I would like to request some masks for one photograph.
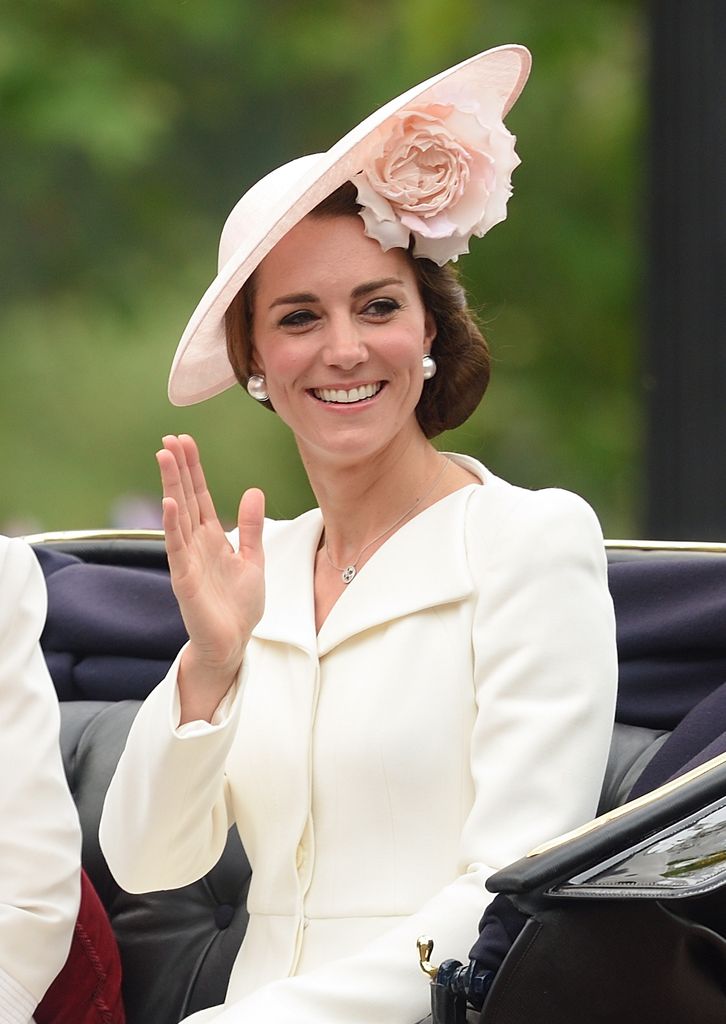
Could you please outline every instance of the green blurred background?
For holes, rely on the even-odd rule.
[[[215,270],[218,232],[229,209],[254,179],[289,158],[328,147],[368,112],[416,82],[486,47],[522,41],[535,55],[531,81],[508,120],[522,158],[507,219],[460,262],[469,290],[484,319],[495,360],[492,386],[479,410],[464,427],[440,439],[440,447],[473,453],[501,475],[527,486],[563,485],[582,494],[596,507],[609,537],[637,535],[641,505],[640,333],[644,250],[642,208],[647,44],[642,3],[630,0],[349,0],[345,3],[233,0],[4,0],[0,5],[0,114],[1,118],[0,435],[3,439],[0,529],[6,532],[154,524],[158,487],[154,454],[163,433],[187,431],[197,436],[220,513],[231,524],[242,488],[263,486],[272,516],[294,516],[313,502],[291,438],[275,416],[259,408],[238,389],[194,408],[174,409],[166,400],[166,377],[178,336]]]

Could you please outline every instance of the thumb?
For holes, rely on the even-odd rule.
[[[244,492],[240,502],[238,516],[239,542],[239,550],[245,559],[256,565],[261,569],[265,566],[262,544],[262,532],[264,517],[265,498],[263,492],[257,488],[250,488]]]

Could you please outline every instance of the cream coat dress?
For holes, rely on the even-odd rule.
[[[190,723],[179,729],[175,667],[141,707],[108,794],[101,825],[101,844],[115,878],[130,892],[179,887],[200,877],[215,864],[235,821],[254,870],[248,900],[250,924],[233,970],[225,1005],[195,1014],[188,1021],[245,1024],[413,1024],[428,1013],[429,989],[417,962],[416,937],[429,933],[442,957],[466,958],[489,895],[483,886],[488,875],[543,842],[594,815],[611,735],[616,684],[615,632],[601,531],[593,512],[580,498],[560,490],[529,491],[509,485],[470,458],[454,457],[483,480],[447,496],[404,525],[375,553],[343,593],[316,636],[312,570],[323,524],[319,510],[265,526],[267,607],[248,647],[241,675],[212,723]]]
[[[57,698],[38,641],[45,622],[47,599],[42,572],[30,548],[21,541],[0,537],[0,820],[2,827],[0,842],[0,1024],[25,1024],[67,958],[79,907],[81,836],[77,813],[65,779],[59,745],[60,716]]]

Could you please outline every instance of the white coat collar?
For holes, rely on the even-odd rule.
[[[323,526],[321,511],[316,508],[291,521],[267,523],[265,533],[266,565],[266,598],[264,615],[253,632],[254,637],[291,644],[322,656],[348,638],[374,626],[429,607],[461,600],[471,593],[473,585],[466,558],[464,520],[467,504],[477,485],[471,485],[449,495],[423,511],[403,526],[374,553],[332,608],[318,635],[315,631],[313,568]],[[485,481],[486,475],[483,467],[473,459],[456,455],[454,459]]]

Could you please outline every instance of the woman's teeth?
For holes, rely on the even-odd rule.
[[[349,390],[321,388],[323,389],[313,389],[313,393],[315,397],[325,402],[349,404],[373,397],[381,390],[383,384],[379,383],[365,385]]]

